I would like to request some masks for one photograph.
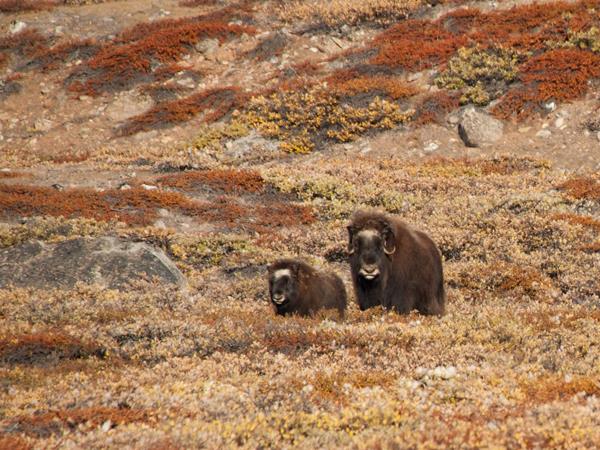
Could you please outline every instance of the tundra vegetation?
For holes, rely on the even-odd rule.
[[[3,85],[18,89],[25,76],[49,76],[69,96],[101,99],[140,88],[156,93],[157,103],[114,128],[114,140],[98,151],[65,148],[53,155],[10,146],[1,157],[0,186],[0,250],[32,240],[59,242],[72,238],[110,235],[148,243],[163,250],[188,277],[184,291],[146,281],[118,291],[80,283],[72,289],[9,288],[0,290],[0,449],[67,448],[359,448],[598,448],[600,439],[600,179],[597,172],[569,172],[542,160],[514,156],[406,159],[400,142],[396,153],[342,154],[329,145],[373,136],[381,130],[440,122],[462,103],[486,104],[499,117],[521,120],[543,114],[546,101],[572,101],[598,86],[598,1],[552,2],[486,10],[473,1],[468,9],[451,0],[442,2],[435,19],[422,2],[355,2],[340,16],[339,2],[180,1],[186,17],[160,18],[95,38],[47,35],[33,27],[0,37],[0,63]],[[361,312],[353,294],[347,252],[347,225],[354,210],[373,207],[397,216],[430,235],[442,253],[447,302],[444,316],[401,315],[375,307]],[[368,31],[374,35],[318,64],[301,63],[282,73],[275,84],[206,86],[189,93],[170,84],[178,74],[207,77],[184,63],[199,44],[212,38],[225,47],[268,29],[298,26],[307,33]],[[324,310],[312,317],[274,315],[269,298],[266,270],[275,259],[299,257],[341,275],[349,296],[345,318]],[[117,145],[129,136],[190,121],[197,125],[198,136],[186,144],[155,148],[137,140],[133,148]],[[279,148],[241,165],[227,162],[228,144],[259,134],[281,142]],[[16,17],[80,8],[59,2],[0,1],[0,10]],[[431,92],[408,80],[435,70]],[[76,186],[51,187],[53,177],[77,178]],[[113,171],[128,184],[93,183]],[[591,133],[600,129],[596,119],[584,125]],[[249,52],[235,61],[257,63]]]

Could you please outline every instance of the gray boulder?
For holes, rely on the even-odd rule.
[[[54,244],[50,244],[39,241],[32,241],[0,250],[0,288],[8,286],[46,288],[68,288],[79,282],[100,284],[108,288],[125,288],[129,282],[157,278],[162,282],[181,286],[185,285],[185,278],[172,261],[161,251],[143,243],[127,241],[113,237],[77,238]]]
[[[482,145],[495,142],[502,138],[504,129],[504,124],[499,120],[492,117],[486,113],[474,107],[470,106],[463,111],[462,116],[458,125],[458,134],[467,147],[478,147]]]

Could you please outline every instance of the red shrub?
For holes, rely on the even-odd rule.
[[[169,19],[161,21],[141,24],[121,34],[115,41],[105,45],[82,67],[73,72],[67,81],[67,85],[70,91],[96,96],[103,92],[121,90],[143,81],[156,81],[153,68],[156,63],[172,63],[177,61],[197,42],[206,38],[217,38],[222,41],[243,33],[255,33],[253,28],[221,22],[208,22],[195,19]]]
[[[34,447],[22,438],[17,436],[6,435],[4,436],[0,435],[0,450],[30,450]]]
[[[506,118],[515,113],[519,117],[526,116],[536,110],[542,110],[542,103],[551,100],[571,100],[579,97],[586,92],[588,79],[600,76],[600,56],[588,51],[577,49],[558,49],[549,51],[531,59],[521,68],[519,76],[524,85],[509,92],[496,107],[494,111],[498,116]]]
[[[49,40],[37,30],[27,28],[21,32],[1,38],[0,39],[0,52],[16,54],[20,56],[31,55],[43,50],[43,48],[47,47]]]
[[[414,71],[422,70],[447,61],[459,48],[466,45],[468,41],[466,37],[462,35],[458,36],[444,29],[440,23],[423,20],[411,19],[402,22],[392,27],[375,38],[372,45],[378,49],[378,54],[371,59],[372,64]]]
[[[0,0],[0,12],[7,13],[12,13],[28,11],[36,11],[53,8],[57,3],[56,1],[48,0]]]
[[[187,197],[181,193],[137,188],[126,190],[113,189],[100,192],[90,189],[81,188],[58,191],[52,188],[18,185],[0,185],[0,217],[8,218],[47,215],[53,216],[94,218],[103,221],[117,220],[130,225],[142,226],[152,224],[158,217],[157,211],[160,207],[193,217],[200,223],[211,223],[229,229],[239,229],[255,231],[263,231],[273,227],[292,226],[312,223],[315,219],[311,208],[303,206],[261,198],[261,204],[244,204],[234,198],[222,196],[210,201],[198,201]],[[256,188],[256,180],[247,181],[247,187]]]
[[[72,39],[49,48],[40,49],[33,54],[28,66],[40,69],[44,71],[58,69],[59,65],[74,59],[86,59],[94,55],[98,51],[99,46],[94,40],[90,39],[81,40],[77,39]]]
[[[50,330],[50,331],[25,334],[13,336],[6,336],[0,339],[0,361],[10,364],[34,364],[47,361],[48,358],[71,359],[75,359],[86,358],[92,356],[103,356],[106,351],[97,345],[84,342],[59,330]]]
[[[220,119],[241,103],[241,99],[246,98],[239,91],[238,87],[225,87],[223,88],[212,88],[182,99],[164,102],[157,105],[146,112],[130,119],[119,131],[121,135],[125,136],[166,126],[187,121],[201,113],[206,113],[203,120],[207,122],[212,122]]]
[[[327,79],[328,85],[334,90],[343,95],[355,95],[365,93],[382,93],[395,100],[409,97],[416,94],[417,90],[396,77],[383,75],[361,75],[358,71],[350,69],[351,70],[338,70]]]
[[[191,171],[170,175],[159,178],[157,182],[164,186],[176,188],[184,190],[196,190],[208,188],[212,190],[218,190],[227,193],[242,193],[246,192],[255,193],[260,192],[264,190],[264,183],[262,178],[258,172],[254,171],[250,171],[226,169],[217,169],[219,170]]]
[[[559,214],[555,214],[550,218],[553,220],[562,220],[574,225],[580,225],[584,227],[590,228],[600,233],[600,221],[596,220],[591,217],[587,216],[581,216],[576,214],[568,213],[561,213]]]
[[[600,200],[600,181],[589,177],[578,177],[570,180],[560,185],[558,188],[566,192],[573,197],[580,199]]]
[[[186,7],[209,6],[217,4],[217,0],[183,0],[179,2],[180,7],[181,6]]]
[[[417,124],[437,123],[441,123],[444,117],[459,106],[459,94],[455,93],[451,94],[445,91],[440,91],[426,96],[419,102],[416,109],[415,120]]]
[[[81,425],[87,424],[92,427],[98,427],[109,421],[112,428],[121,425],[139,422],[149,422],[153,414],[149,411],[125,408],[113,408],[100,406],[96,407],[73,409],[56,410],[30,416],[21,416],[13,419],[11,425],[15,429],[19,432],[32,437],[41,438],[46,438],[53,434],[62,434],[63,429],[75,430]]]
[[[3,217],[48,215],[56,217],[61,216],[68,218],[75,217],[82,217],[105,221],[117,220],[132,225],[147,225],[152,223],[157,217],[156,209],[161,208],[181,209],[186,208],[193,208],[194,203],[181,194],[171,192],[149,191],[139,188],[127,190],[109,190],[98,192],[92,189],[81,188],[58,191],[52,188],[20,185],[0,185],[0,209]]]

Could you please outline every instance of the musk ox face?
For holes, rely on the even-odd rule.
[[[271,271],[269,274],[269,286],[271,302],[277,306],[283,306],[294,301],[297,296],[298,289],[297,282],[297,274],[295,274],[293,268],[287,268]]]
[[[370,228],[357,229],[351,226],[348,227],[349,238],[348,249],[352,266],[357,276],[364,281],[369,282],[376,281],[386,274],[391,263],[391,257],[396,252],[395,243],[395,237],[389,224],[379,224]]]

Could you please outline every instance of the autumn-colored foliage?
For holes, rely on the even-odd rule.
[[[0,450],[32,450],[33,446],[29,444],[26,440],[18,436],[14,436],[7,434],[6,435],[0,434]]]
[[[559,189],[563,190],[573,197],[580,199],[600,200],[600,181],[589,177],[578,177],[569,180],[559,186]]]
[[[28,11],[37,11],[51,8],[56,6],[57,2],[52,0],[0,0],[0,12],[7,13],[14,13]]]
[[[226,169],[220,169],[216,170],[192,171],[163,176],[156,181],[163,186],[181,189],[186,191],[195,190],[210,190],[221,191],[228,194],[235,193],[255,193],[263,191],[264,187],[264,183],[262,178],[258,172],[254,171],[250,171]]]
[[[514,114],[523,117],[542,110],[542,102],[553,100],[561,101],[577,99],[588,90],[588,79],[600,77],[600,55],[585,50],[575,49],[555,49],[532,58],[522,67],[519,73],[519,78],[524,84],[510,91],[494,109],[497,115],[506,118]]]
[[[597,378],[580,376],[565,377],[557,376],[549,376],[529,382],[523,383],[522,389],[524,390],[528,401],[536,403],[547,403],[553,401],[567,399],[579,393],[584,393],[591,396],[600,395],[600,382]]]
[[[244,33],[253,34],[254,28],[217,21],[208,21],[201,16],[197,18],[170,19],[138,25],[124,32],[113,41],[101,47],[96,54],[81,67],[75,70],[67,80],[68,89],[73,92],[97,96],[103,92],[122,90],[143,81],[147,82],[157,80],[155,63],[167,64],[176,62],[200,40],[208,38],[216,38],[223,42],[233,36]]]
[[[69,217],[83,217],[106,221],[117,220],[133,225],[146,225],[152,223],[157,217],[156,208],[193,208],[192,202],[179,193],[151,191],[138,188],[127,190],[110,190],[99,192],[92,189],[81,188],[58,191],[53,188],[18,185],[2,185],[0,189],[0,202],[3,217],[44,215]]]
[[[244,229],[261,230],[272,227],[292,226],[311,223],[315,220],[311,208],[267,199],[260,205],[246,205],[231,197],[221,196],[209,201],[202,201],[191,199],[180,193],[160,190],[148,190],[138,187],[125,190],[112,189],[99,192],[91,189],[77,188],[58,191],[52,188],[18,185],[0,185],[0,204],[3,217],[36,216],[45,215],[69,218],[90,218],[102,221],[118,221],[135,226],[152,224],[158,217],[158,209],[162,208],[186,214],[195,218],[199,223],[210,223],[230,229]],[[235,181],[230,188],[217,174],[208,182],[223,189],[235,189]],[[251,176],[242,182],[247,189],[257,188],[257,180]],[[171,183],[178,184],[177,178],[171,178]],[[185,181],[179,180],[180,184],[185,185]]]
[[[48,45],[49,39],[34,28],[26,28],[20,32],[0,38],[0,52],[9,53],[20,56],[29,56],[41,51]]]
[[[77,338],[58,330],[49,330],[49,331],[26,334],[4,336],[0,338],[0,361],[4,363],[13,364],[32,364],[43,363],[54,358],[59,359],[78,359],[93,356],[103,357],[105,350],[97,345],[84,342]]]
[[[152,414],[148,411],[138,409],[122,408],[115,408],[101,406],[87,408],[56,410],[28,416],[19,416],[12,421],[12,427],[25,435],[37,438],[43,438],[48,437],[54,434],[62,434],[63,431],[76,429],[81,425],[86,425],[92,427],[98,427],[106,423],[112,428],[122,425],[139,422],[147,422],[152,419]]]
[[[181,6],[188,7],[207,6],[211,6],[217,4],[217,0],[183,0],[179,2],[180,7]]]
[[[449,93],[445,91],[440,91],[435,93],[427,95],[418,102],[415,115],[415,120],[417,124],[437,123],[441,123],[446,114],[457,108],[459,105],[459,95],[453,93]]]
[[[456,35],[444,29],[441,23],[418,19],[410,19],[399,23],[375,38],[372,45],[379,51],[371,60],[371,64],[414,71],[422,70],[447,61],[459,48],[465,46],[469,40],[463,35]]]
[[[384,94],[395,100],[409,97],[416,94],[417,90],[408,84],[393,76],[377,75],[370,76],[366,75],[361,75],[357,70],[342,70],[333,74],[327,79],[328,83],[332,88],[341,94],[346,95],[353,95],[369,93],[374,94]]]
[[[27,66],[45,71],[58,69],[60,65],[71,60],[78,59],[87,59],[95,54],[99,48],[99,44],[93,39],[71,39],[49,48],[42,48],[31,55],[31,59]]]
[[[224,87],[222,88],[212,88],[181,99],[163,102],[153,107],[149,111],[128,120],[119,130],[120,135],[131,135],[142,131],[146,131],[157,128],[163,128],[175,124],[187,121],[201,113],[205,113],[202,121],[212,122],[221,118],[227,114],[239,104],[245,95],[240,93],[239,88],[235,87]]]
[[[554,220],[558,220],[565,221],[571,224],[576,225],[580,225],[586,228],[589,228],[600,232],[600,221],[596,220],[591,217],[587,216],[583,216],[570,213],[559,213],[554,215],[550,217]]]

